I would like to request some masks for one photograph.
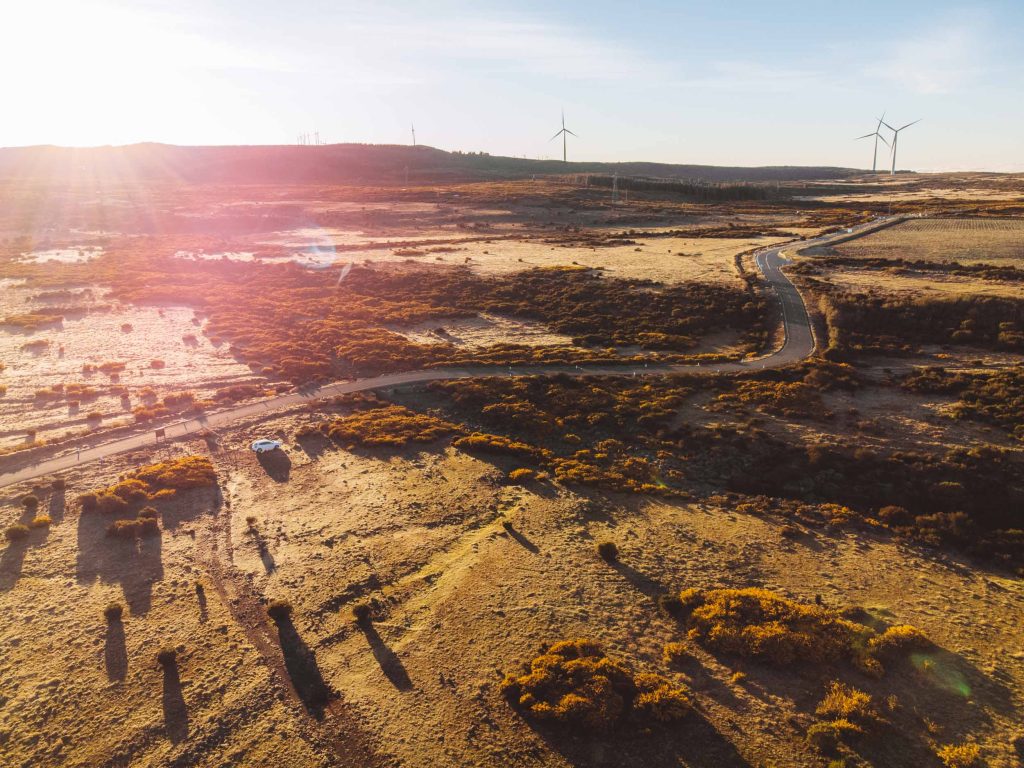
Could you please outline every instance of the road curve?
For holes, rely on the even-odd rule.
[[[888,223],[884,218],[828,236],[767,248],[756,253],[755,260],[766,281],[773,287],[781,303],[785,340],[782,346],[766,356],[742,361],[718,363],[639,366],[635,364],[574,366],[570,365],[441,368],[427,369],[333,383],[264,399],[189,419],[155,426],[164,430],[165,440],[173,440],[250,417],[307,402],[353,392],[364,391],[409,383],[482,377],[565,374],[576,376],[616,375],[621,376],[643,376],[673,374],[706,375],[782,367],[802,361],[814,353],[815,341],[803,296],[781,269],[788,263],[782,253],[797,244],[800,248],[826,244],[834,239],[846,239],[852,234],[861,234]],[[92,446],[77,445],[71,452],[0,475],[0,488],[103,459],[119,453],[154,445],[156,433],[148,431]]]

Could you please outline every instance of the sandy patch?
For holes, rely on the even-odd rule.
[[[442,318],[408,326],[384,326],[389,330],[417,343],[426,344],[452,344],[458,347],[471,348],[483,348],[498,344],[517,344],[536,347],[549,346],[572,346],[572,338],[552,331],[542,323],[481,312],[480,316],[469,318]]]
[[[226,344],[215,348],[192,321],[193,310],[181,307],[119,307],[114,311],[67,316],[62,324],[30,333],[0,330],[0,359],[6,367],[0,378],[7,391],[0,399],[0,449],[25,442],[26,430],[37,429],[39,440],[51,439],[98,424],[87,415],[100,412],[104,426],[131,420],[130,408],[140,404],[139,391],[150,387],[159,394],[171,391],[192,390],[199,395],[212,389],[255,379],[249,368],[232,358]],[[69,407],[67,399],[37,400],[35,392],[61,384],[83,384],[97,391],[95,396],[80,399],[78,407]],[[37,308],[45,311],[47,305],[28,301],[33,292],[26,288],[15,288],[0,293],[0,317]],[[127,364],[125,369],[117,374],[117,381],[101,371],[83,373],[86,364],[98,366],[109,361]],[[117,385],[128,387],[129,399],[126,403],[109,389]],[[33,342],[50,342],[32,350],[23,347]],[[150,366],[152,360],[162,360],[165,366],[156,370]]]

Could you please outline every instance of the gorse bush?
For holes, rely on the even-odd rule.
[[[973,768],[981,764],[981,748],[975,743],[969,742],[955,745],[946,745],[937,750],[936,754],[947,768]]]
[[[455,425],[433,416],[415,412],[401,406],[392,405],[385,407],[361,411],[326,422],[319,428],[331,439],[347,445],[402,447],[410,443],[428,443],[458,432],[459,428]]]
[[[48,528],[52,523],[52,518],[48,515],[43,514],[35,516],[30,523],[30,527],[35,528]]]
[[[289,601],[282,599],[275,599],[268,604],[267,611],[268,615],[276,622],[280,623],[289,620],[294,611],[293,607]]]
[[[108,536],[125,539],[133,539],[139,536],[140,532],[140,525],[138,520],[115,520],[107,526],[106,532]]]
[[[842,618],[839,614],[817,606],[798,603],[763,589],[749,588],[712,590],[699,593],[699,599],[689,615],[689,634],[692,639],[718,652],[767,660],[777,664],[791,664],[799,660],[821,662],[854,656],[855,648],[865,646],[872,630]]]
[[[857,689],[837,681],[833,681],[826,695],[815,709],[817,715],[825,718],[842,719],[863,725],[879,719],[879,715],[872,704],[871,696],[863,691]]]
[[[152,500],[173,498],[179,491],[217,486],[216,471],[208,458],[200,456],[186,456],[139,468],[109,487],[82,494],[77,498],[83,512],[99,512],[114,515],[126,514],[132,504],[144,503]],[[145,517],[153,517],[148,512]],[[155,512],[151,506],[146,508]]]
[[[581,639],[555,643],[530,663],[520,675],[508,674],[502,684],[502,691],[512,705],[529,717],[558,724],[591,730],[613,727],[627,717],[638,723],[665,722],[685,717],[693,707],[685,691],[659,676],[645,674],[635,675],[624,663],[606,656],[599,646],[587,640]]]
[[[918,629],[910,625],[896,625],[888,628],[881,634],[872,638],[869,643],[869,648],[880,657],[896,655],[910,651],[925,650],[933,646],[931,641]]]
[[[105,618],[108,622],[115,622],[121,620],[123,613],[123,606],[116,602],[111,602],[105,607],[103,614]]]
[[[618,547],[614,542],[606,541],[598,544],[596,549],[599,556],[608,563],[615,563],[618,559]]]
[[[905,625],[893,627],[889,633],[878,634],[874,629],[846,618],[842,613],[819,605],[801,603],[761,588],[744,589],[685,590],[679,594],[683,612],[688,615],[689,638],[716,652],[761,660],[780,665],[848,660],[870,674],[879,675],[884,671],[878,657],[892,656],[927,643],[922,632]]]

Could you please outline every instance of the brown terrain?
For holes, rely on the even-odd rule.
[[[625,204],[581,177],[415,179],[407,184],[118,181],[7,178],[0,215],[0,475],[109,439],[326,381],[444,365],[734,360],[759,356],[781,344],[781,316],[752,262],[754,249],[783,242],[817,330],[814,359],[784,369],[712,376],[529,376],[423,383],[312,401],[0,489],[0,611],[0,766],[42,766],[1019,766],[1024,758],[1024,367],[1021,179],[1004,175],[901,176],[774,180],[757,199],[699,200],[688,189],[634,190]],[[897,223],[869,235],[800,253],[800,240],[890,214]],[[248,444],[263,437],[282,441],[282,450],[256,456]]]

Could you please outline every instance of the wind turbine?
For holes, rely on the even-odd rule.
[[[566,135],[572,135],[578,139],[577,135],[565,127],[564,112],[563,109],[561,120],[561,128],[548,142],[552,141],[561,135],[563,139],[563,162],[567,162],[567,147],[566,143],[567,139]]]
[[[894,136],[891,148],[891,152],[892,162],[890,175],[895,175],[897,145],[899,133],[909,127],[921,121],[921,119],[918,119],[899,128],[894,128],[883,121],[881,123],[894,132]]]
[[[412,144],[413,147],[417,146],[416,141],[416,135],[415,128],[414,124],[411,124]]]
[[[860,137],[854,140],[859,140],[867,138],[874,137],[874,151],[872,173],[877,173],[877,152],[879,139],[888,146],[890,146],[888,141],[881,135],[879,131],[884,122],[885,112],[878,121],[875,131]]]

